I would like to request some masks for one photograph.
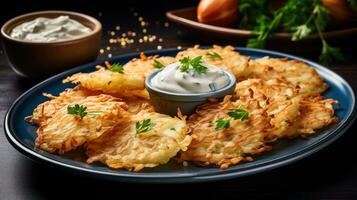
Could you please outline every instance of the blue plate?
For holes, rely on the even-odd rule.
[[[171,161],[170,163],[150,169],[146,169],[140,172],[130,172],[123,170],[114,170],[100,164],[86,164],[83,157],[79,156],[82,152],[74,152],[64,156],[48,153],[42,150],[34,149],[34,141],[36,137],[36,127],[25,122],[24,118],[32,113],[33,109],[39,104],[47,100],[41,93],[46,92],[56,95],[65,89],[74,85],[60,83],[64,78],[76,72],[89,72],[95,70],[95,65],[104,63],[100,62],[87,64],[67,71],[50,78],[38,84],[26,92],[17,99],[10,108],[5,118],[4,129],[9,142],[18,150],[25,155],[34,160],[53,166],[62,168],[80,174],[102,178],[131,182],[162,183],[199,182],[227,179],[248,175],[268,170],[288,164],[303,158],[325,147],[343,134],[353,122],[355,110],[355,96],[353,91],[347,82],[337,74],[326,68],[313,62],[297,57],[285,54],[275,52],[260,50],[241,48],[236,48],[241,54],[252,57],[253,59],[267,56],[279,58],[283,57],[303,61],[316,69],[323,77],[330,87],[324,95],[329,98],[335,98],[341,103],[335,107],[336,113],[340,120],[338,124],[333,125],[308,139],[282,140],[273,144],[273,150],[255,157],[255,161],[251,162],[242,163],[224,170],[214,167],[202,167],[190,164],[185,167]],[[135,57],[140,55],[136,53],[119,56],[108,60],[113,63],[125,63]],[[163,56],[175,56],[178,50],[174,49],[144,52],[149,55],[156,54]]]

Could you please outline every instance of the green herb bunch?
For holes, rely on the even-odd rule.
[[[274,11],[270,8],[267,9],[267,0],[241,0],[240,10],[242,17],[240,24],[240,28],[249,29],[253,30],[254,37],[248,40],[247,46],[253,48],[264,48],[267,40],[272,34],[278,31],[291,32],[292,34],[292,41],[297,41],[305,38],[315,33],[319,35],[322,45],[322,50],[319,59],[321,63],[328,64],[333,60],[345,60],[344,56],[341,52],[340,49],[330,46],[325,39],[322,33],[329,22],[329,12],[326,7],[322,4],[320,0],[289,0],[280,8]]]

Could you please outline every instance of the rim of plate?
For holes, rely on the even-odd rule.
[[[100,178],[116,180],[126,182],[137,182],[139,179],[141,183],[178,183],[201,182],[205,182],[229,179],[262,172],[286,165],[306,157],[320,150],[333,142],[346,132],[356,119],[355,93],[349,83],[338,74],[327,68],[319,64],[300,57],[274,51],[248,48],[239,47],[235,47],[235,50],[241,53],[255,53],[266,54],[265,56],[285,57],[292,59],[299,60],[318,70],[333,76],[334,79],[339,79],[343,84],[351,95],[352,109],[347,111],[346,118],[338,123],[334,129],[314,143],[303,147],[289,154],[251,166],[239,170],[230,168],[220,171],[206,173],[172,174],[167,175],[165,172],[155,172],[151,174],[143,173],[124,174],[119,172],[107,172],[99,170],[86,168],[61,162],[41,154],[26,146],[12,131],[10,127],[11,122],[9,120],[16,105],[25,97],[32,94],[37,89],[46,83],[58,78],[87,68],[96,64],[105,61],[100,60],[79,66],[60,73],[45,80],[37,84],[29,89],[17,98],[12,104],[5,115],[4,122],[4,128],[6,137],[13,147],[29,158],[33,160],[50,165],[61,169],[74,170],[70,172],[80,172],[96,176]],[[174,48],[166,48],[168,49],[143,51],[146,54],[174,53],[180,51]],[[137,56],[141,53],[131,53],[113,57],[107,60],[115,60],[128,58]],[[203,46],[200,48],[208,48],[211,46]],[[181,51],[187,49],[183,47]]]

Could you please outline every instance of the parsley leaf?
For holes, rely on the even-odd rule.
[[[345,57],[339,48],[331,47],[325,40],[321,42],[323,43],[323,45],[321,54],[319,58],[319,59],[321,63],[326,65],[330,64],[333,60],[334,59],[341,61],[345,61],[346,59]]]
[[[209,52],[205,55],[207,55],[207,57],[213,60],[216,59],[222,59],[222,58],[218,53],[214,52]]]
[[[254,48],[264,48],[265,46],[266,40],[270,37],[272,33],[274,33],[279,26],[281,21],[283,17],[283,13],[281,12],[282,13],[277,13],[277,14],[271,22],[267,25],[261,25],[259,29],[254,31],[253,33],[259,36],[255,37],[257,38],[252,38],[248,40],[247,47]],[[268,19],[265,17],[263,16],[258,19],[261,20],[260,24],[265,24]]]
[[[216,125],[215,129],[216,131],[220,130],[224,128],[229,128],[231,120],[239,120],[243,121],[248,119],[249,117],[249,112],[243,109],[237,109],[233,111],[227,113],[229,117],[228,119],[223,119],[221,118],[216,121]]]
[[[77,115],[80,116],[81,119],[88,114],[86,111],[87,107],[77,104],[73,105],[75,106],[68,106],[67,109],[67,113],[72,115],[77,116]]]
[[[348,0],[349,3],[351,8],[355,11],[357,11],[357,0]]]
[[[199,74],[205,73],[207,69],[207,67],[203,66],[202,56],[199,56],[192,59],[189,57],[185,57],[179,61],[180,63],[180,64],[179,68],[181,72],[185,72],[188,73],[191,65],[192,69]]]
[[[309,36],[312,31],[312,29],[306,24],[304,24],[296,27],[296,31],[293,33],[292,37],[292,41],[297,41],[302,39],[308,36]]]
[[[221,118],[222,119],[218,119],[216,122],[216,126],[215,129],[216,131],[220,130],[224,128],[229,128],[230,126],[230,119],[225,120]]]
[[[226,113],[229,115],[227,116],[229,116],[235,120],[239,120],[238,119],[242,121],[247,120],[249,116],[249,113],[245,110],[241,109],[237,109],[234,111]]]
[[[188,72],[189,70],[190,63],[190,59],[189,57],[185,57],[179,60],[180,64],[180,67],[179,68],[181,72]]]
[[[202,63],[202,56],[199,56],[191,60],[191,65],[195,71],[199,74],[205,73],[207,69],[207,67],[203,66]]]
[[[136,135],[137,135],[141,133],[146,132],[152,129],[153,126],[151,122],[151,119],[144,119],[141,124],[138,120],[138,122],[136,122]]]
[[[261,16],[270,16],[271,14],[271,10],[268,4],[267,5],[267,0],[240,0],[239,3],[239,11],[241,18],[239,26],[239,28],[249,30],[254,28],[257,24],[256,19]]]
[[[124,66],[116,63],[117,64],[112,64],[114,65],[110,66],[109,70],[113,72],[123,73],[124,71]]]
[[[345,56],[344,56],[339,48],[336,48],[329,45],[324,38],[324,37],[321,30],[321,25],[318,20],[315,20],[314,22],[320,38],[322,42],[322,49],[321,54],[319,58],[320,62],[326,65],[330,64],[334,58],[335,59],[341,61],[342,61],[346,60]]]
[[[159,69],[165,67],[165,65],[164,65],[160,62],[156,60],[154,60],[154,62],[153,67]]]

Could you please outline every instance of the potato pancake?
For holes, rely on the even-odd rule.
[[[300,88],[289,83],[275,79],[266,81],[261,79],[248,79],[237,84],[234,95],[236,99],[243,97],[251,97],[258,100],[260,105],[265,108],[270,118],[271,127],[268,131],[267,139],[273,141],[279,138],[286,137],[306,136],[306,135],[315,133],[315,130],[320,129],[336,122],[337,118],[334,114],[333,104],[337,103],[337,101],[330,99],[323,99],[323,96],[318,95],[312,96],[299,94]]]
[[[236,101],[231,101],[231,96],[226,96],[223,102],[217,103],[210,103],[199,107],[195,114],[191,115],[188,122],[191,129],[190,134],[193,139],[187,151],[181,153],[181,160],[185,160],[204,165],[216,164],[222,168],[226,168],[233,164],[236,164],[244,160],[253,160],[249,155],[260,153],[271,148],[265,145],[265,139],[266,134],[265,130],[269,127],[269,118],[265,110],[260,107],[257,100],[249,98],[242,98]],[[230,126],[220,130],[216,130],[217,121],[220,119],[226,119],[229,117],[227,113],[237,109],[243,109],[249,112],[249,117],[245,120],[230,120]]]
[[[75,88],[67,89],[63,92],[60,93],[59,96],[54,96],[50,94],[44,93],[43,95],[48,98],[50,99],[50,100],[40,104],[35,108],[32,115],[25,118],[25,120],[31,123],[38,125],[50,118],[60,109],[64,106],[84,99],[88,96],[98,95],[100,93],[77,87]]]
[[[124,73],[133,74],[140,74],[144,76],[146,78],[148,74],[149,74],[155,70],[168,65],[169,64],[176,62],[176,59],[173,57],[163,56],[165,57],[151,56],[146,56],[146,55],[142,53],[139,58],[135,58],[130,61],[124,65]]]
[[[160,164],[165,164],[181,150],[185,151],[190,143],[191,137],[187,135],[187,131],[188,127],[184,119],[173,118],[169,116],[153,112],[143,111],[131,116],[130,122],[126,123],[122,123],[109,133],[99,138],[88,143],[87,148],[87,153],[89,157],[87,161],[89,163],[99,161],[107,165],[112,168],[123,168],[130,170],[138,171],[146,167],[154,167]],[[150,127],[145,132],[137,133],[137,123],[150,119]]]
[[[177,54],[176,59],[179,60],[183,58],[188,56],[192,58],[199,56],[203,56],[203,60],[207,63],[218,67],[226,69],[232,73],[237,77],[245,76],[245,71],[248,66],[249,57],[243,56],[238,52],[236,52],[232,46],[228,46],[222,47],[215,45],[211,48],[207,49],[200,49],[198,44],[195,47],[182,51]]]
[[[317,95],[319,96],[306,96],[302,97],[300,109],[300,115],[297,121],[298,125],[296,134],[293,134],[293,136],[297,134],[303,136],[307,136],[316,133],[316,130],[321,129],[331,124],[338,122],[338,118],[335,114],[334,110],[333,105],[338,103],[338,101],[333,99],[324,99],[323,96]]]
[[[64,106],[55,113],[54,116],[43,122],[37,130],[38,136],[35,142],[36,147],[40,148],[49,152],[53,152],[57,151],[61,154],[74,149],[88,141],[95,139],[112,130],[119,122],[124,120],[123,116],[126,112],[127,106],[124,102],[119,102],[118,99],[108,95],[102,95],[95,96],[90,96],[75,103],[87,107],[86,111],[87,115],[82,118],[76,115],[68,114],[68,107]],[[74,103],[70,104],[74,106]]]
[[[267,137],[270,140],[274,140],[278,138],[283,137],[290,134],[296,131],[295,127],[290,123],[287,122],[292,122],[298,118],[299,114],[300,103],[299,88],[287,82],[280,81],[276,79],[266,81],[261,79],[250,79],[237,83],[235,91],[234,96],[237,99],[250,97],[258,100],[260,106],[265,109],[267,113],[270,117],[270,123],[272,127],[269,129]]]
[[[318,74],[314,68],[310,67],[304,63],[296,60],[281,59],[275,58],[264,57],[262,58],[249,61],[249,66],[245,73],[245,78],[258,78],[266,80],[274,79],[285,80],[289,81],[296,86],[300,86],[300,93],[308,94],[313,95],[318,94],[323,92],[328,88],[327,84],[323,81],[322,77]]]
[[[107,94],[119,94],[124,91],[133,90],[141,90],[145,89],[144,82],[145,78],[142,74],[114,72],[104,68],[100,67],[97,71],[89,73],[78,73],[66,78],[63,83],[71,82],[75,84],[79,85],[84,88],[95,91],[100,91]]]
[[[135,98],[136,97],[132,98],[124,98],[123,101],[128,105],[128,109],[127,111],[133,114],[136,114],[143,110],[147,111],[154,112],[154,107],[149,100],[144,99],[140,98]]]

